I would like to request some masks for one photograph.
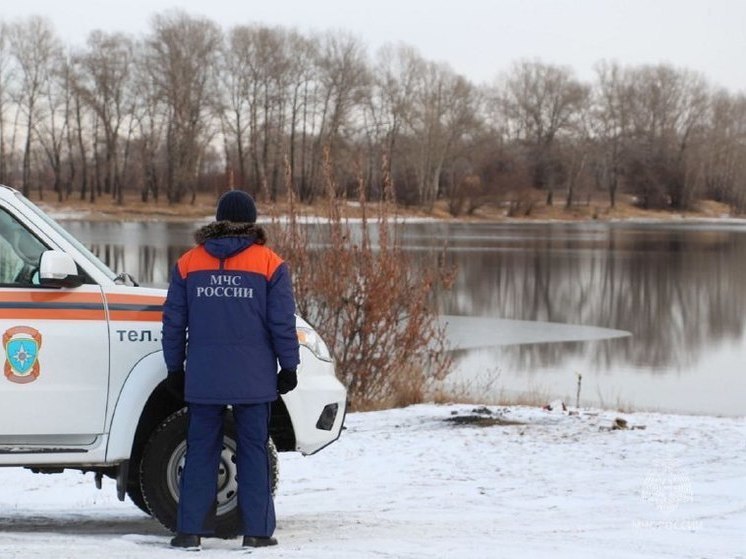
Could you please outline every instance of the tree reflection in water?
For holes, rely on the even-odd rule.
[[[467,224],[427,222],[405,224],[401,232],[403,243],[414,256],[424,260],[438,258],[446,245],[446,258],[457,270],[453,289],[437,294],[441,314],[599,326],[632,332],[632,337],[580,343],[538,343],[500,347],[486,368],[529,372],[579,359],[598,372],[618,367],[637,368],[656,373],[690,369],[724,344],[743,345],[746,295],[746,229],[739,225],[699,224]],[[172,267],[179,255],[191,245],[193,232],[199,224],[67,222],[66,226],[116,272],[128,271],[143,285],[166,287]],[[320,250],[323,245],[323,227],[316,226]]]
[[[493,226],[494,236],[480,247],[470,246],[464,251],[458,251],[458,241],[451,241],[449,257],[459,271],[452,293],[442,295],[440,302],[444,314],[484,316],[598,326],[629,331],[633,337],[588,344],[534,344],[506,349],[501,353],[512,361],[509,366],[528,369],[556,363],[569,355],[590,352],[594,365],[603,368],[621,363],[661,370],[689,365],[713,344],[742,339],[746,290],[743,280],[746,263],[746,236],[742,230],[709,230],[705,227],[628,226],[616,225],[553,225]]]

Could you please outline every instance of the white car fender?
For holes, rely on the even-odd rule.
[[[161,350],[147,355],[137,362],[130,372],[125,381],[116,403],[111,423],[106,454],[106,461],[112,463],[130,458],[134,438],[141,414],[151,394],[161,381],[165,379],[167,373]]]

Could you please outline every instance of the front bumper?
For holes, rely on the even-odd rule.
[[[298,386],[293,390],[282,397],[289,414],[294,431],[297,451],[305,455],[313,454],[338,439],[342,429],[346,412],[346,389],[335,376],[333,363],[319,360],[308,348],[301,346],[301,361],[298,371]],[[333,414],[331,410],[336,406]]]

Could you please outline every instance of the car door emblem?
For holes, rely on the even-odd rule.
[[[40,371],[38,356],[42,341],[42,336],[36,329],[26,326],[15,326],[6,331],[3,335],[3,347],[5,348],[6,358],[4,366],[5,377],[12,382],[23,384],[32,382],[38,378]]]

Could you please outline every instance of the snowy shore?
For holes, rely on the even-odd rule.
[[[725,558],[746,558],[746,418],[723,418],[642,413],[622,414],[610,411],[488,407],[419,405],[410,408],[348,415],[343,438],[314,457],[281,454],[281,479],[277,499],[279,547],[251,552],[256,557],[319,559],[394,558]],[[169,534],[129,502],[117,502],[112,480],[105,480],[103,492],[95,489],[92,476],[71,472],[47,477],[14,468],[0,470],[0,558],[5,559],[175,558],[181,553],[168,548]],[[207,539],[199,556],[218,559],[241,555],[240,540]]]

